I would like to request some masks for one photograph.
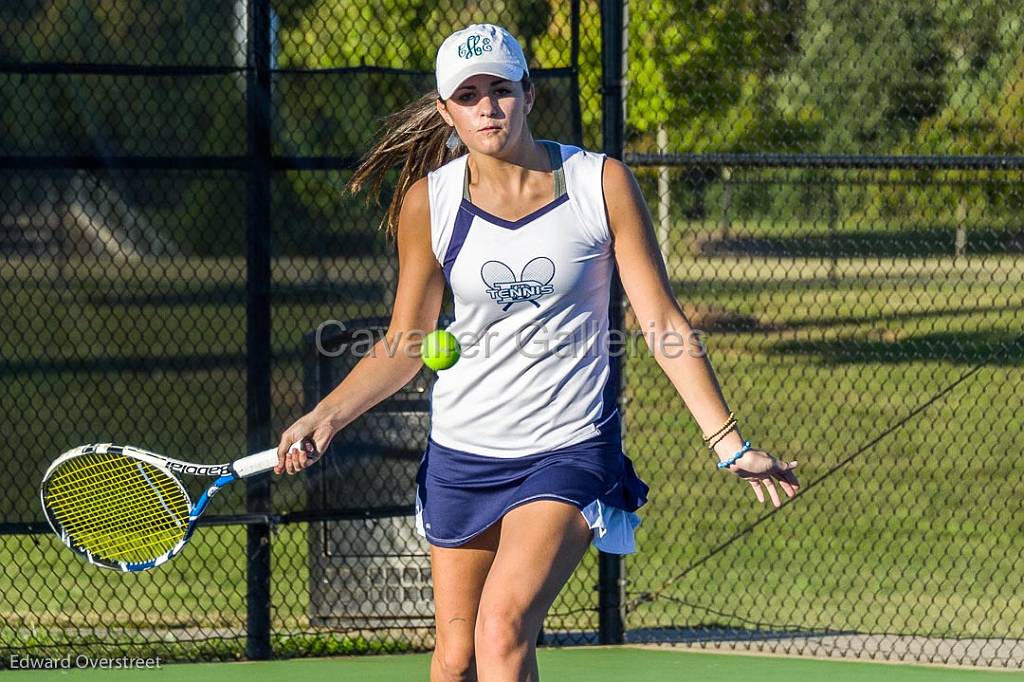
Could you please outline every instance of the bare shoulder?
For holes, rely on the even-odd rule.
[[[417,219],[425,216],[429,217],[428,177],[424,176],[413,183],[406,192],[403,198],[402,204],[401,215],[404,216],[408,213],[410,218]]]
[[[427,178],[423,177],[412,184],[403,197],[397,227],[397,235],[400,257],[404,254],[407,259],[413,253],[424,255],[430,253],[431,233],[431,224]]]
[[[433,328],[440,310],[445,281],[441,268],[432,250],[429,199],[427,181],[425,177],[414,182],[408,189],[402,199],[397,236],[399,265],[397,286],[389,330],[419,330]]]
[[[621,191],[626,190],[633,181],[633,174],[629,167],[621,161],[612,157],[605,157],[602,174],[603,184],[606,190],[617,190]]]
[[[642,226],[644,214],[643,198],[632,170],[620,160],[610,157],[606,157],[603,165],[602,178],[603,191],[609,223],[609,227],[614,235],[621,229],[627,229],[634,226]]]

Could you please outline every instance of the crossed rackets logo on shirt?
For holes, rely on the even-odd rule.
[[[535,300],[546,294],[553,293],[554,289],[550,283],[555,273],[555,265],[549,258],[541,256],[532,259],[524,266],[518,279],[510,267],[502,262],[495,260],[485,262],[481,268],[481,278],[487,286],[487,292],[498,305],[503,305],[502,311],[507,311],[514,303],[521,302],[530,303],[539,308],[540,304]]]

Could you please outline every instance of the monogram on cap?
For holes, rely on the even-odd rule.
[[[492,51],[491,38],[484,36],[474,35],[467,38],[465,43],[459,46],[458,51],[458,55],[466,59],[470,59],[475,56],[479,56],[486,52]]]
[[[529,74],[526,58],[518,41],[504,28],[491,24],[473,24],[450,35],[439,48],[436,56],[435,71],[438,93],[441,99],[448,99],[467,78],[482,74],[492,75],[511,81],[518,81]]]

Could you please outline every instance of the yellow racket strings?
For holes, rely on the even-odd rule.
[[[188,497],[175,479],[151,464],[118,453],[80,455],[60,465],[50,478],[44,492],[46,503],[73,544],[104,560],[134,563],[147,561],[162,555],[174,547],[186,534],[190,506]]]

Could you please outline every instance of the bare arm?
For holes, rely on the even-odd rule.
[[[424,334],[432,330],[436,324],[440,310],[445,282],[443,273],[431,250],[429,205],[427,191],[427,179],[423,178],[412,185],[403,199],[397,234],[399,263],[398,286],[389,326],[383,338],[375,344],[371,352],[360,360],[340,384],[321,400],[314,410],[300,419],[282,434],[278,449],[279,464],[275,472],[296,473],[315,461],[326,449],[334,435],[365,412],[406,385],[419,371],[421,363],[417,350]],[[288,453],[289,445],[300,440],[312,441],[313,450],[306,444],[307,452]]]
[[[705,435],[710,435],[726,424],[729,410],[698,332],[693,329],[672,293],[665,265],[657,246],[651,220],[641,191],[630,169],[619,161],[609,158],[604,162],[603,187],[609,224],[613,237],[615,257],[623,287],[648,346],[659,365],[674,386]],[[771,456],[751,449],[731,470],[742,475],[750,472],[771,473],[774,465],[780,466],[778,478],[787,494],[795,493],[797,484],[788,464],[768,461]],[[743,447],[744,442],[738,428],[726,434],[714,448],[718,458],[724,461]],[[770,476],[764,484],[774,503],[778,504],[778,498]],[[762,489],[755,480],[750,480],[759,501],[763,501]]]

